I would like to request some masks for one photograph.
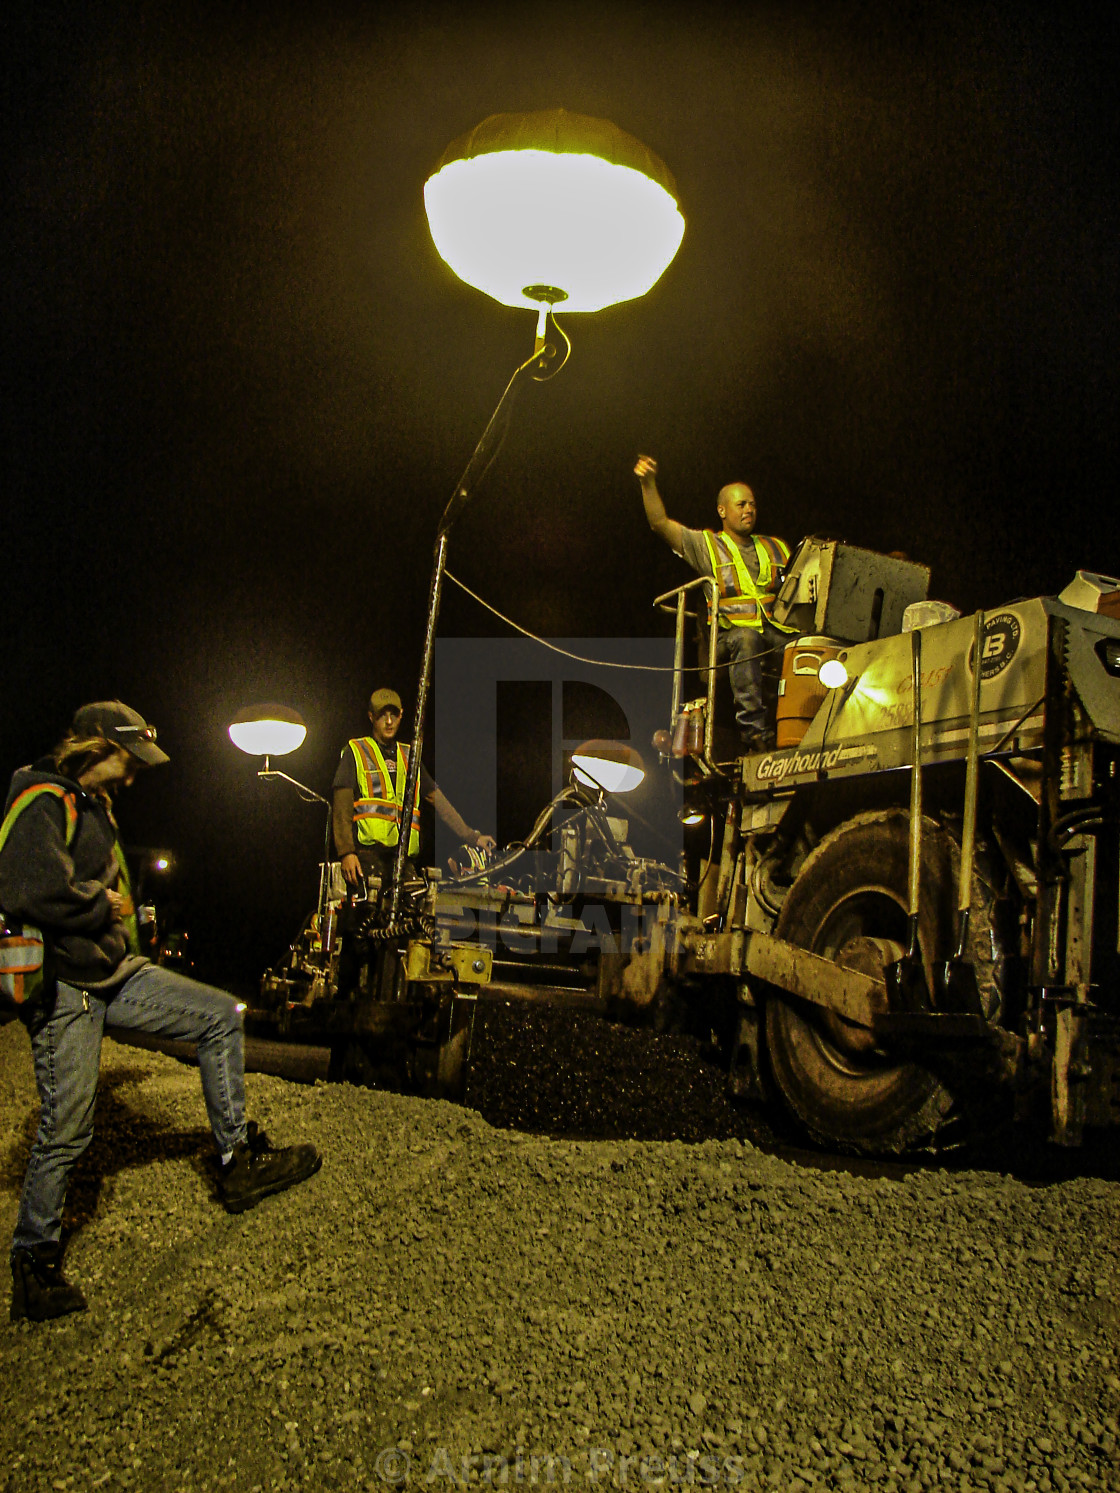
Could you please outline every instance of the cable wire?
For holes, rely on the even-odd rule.
[[[543,360],[543,355],[554,355],[554,350],[547,343],[538,356],[542,356],[542,372],[531,375],[535,382],[541,383],[549,381],[561,371],[570,357],[572,348],[570,340],[549,309],[547,320],[563,340],[565,344],[565,352],[561,361],[553,370],[545,371],[547,365]]]
[[[599,667],[668,674],[675,672],[673,666],[663,666],[623,663],[592,658],[566,650],[540,637],[503,614],[481,597],[449,570],[445,570],[444,575],[483,608],[518,633],[548,650],[574,661]],[[760,659],[781,651],[778,647],[754,655]],[[731,661],[715,663],[716,670],[731,668]]]

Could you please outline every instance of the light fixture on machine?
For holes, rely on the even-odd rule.
[[[830,690],[843,688],[848,682],[849,676],[845,664],[838,658],[829,658],[823,662],[818,672],[820,683]]]
[[[603,740],[591,740],[580,745],[572,754],[573,774],[580,783],[614,794],[630,792],[645,779],[645,768],[640,754],[627,743]]]

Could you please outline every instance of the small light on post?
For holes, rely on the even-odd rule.
[[[270,757],[290,754],[304,742],[307,732],[306,725],[299,713],[287,706],[271,703],[244,707],[227,728],[232,743],[248,755],[263,757],[263,766],[257,770],[257,778],[268,782],[285,782],[294,787],[305,802],[316,802],[327,809],[317,911],[321,928],[329,900],[329,867],[332,843],[331,805],[329,800],[313,789],[286,774],[271,767]]]
[[[645,777],[644,762],[636,750],[625,743],[602,740],[594,740],[584,743],[572,753],[573,774],[578,782],[615,794],[629,792],[638,786]]]
[[[241,710],[229,726],[228,733],[233,744],[247,754],[266,757],[290,754],[302,744],[306,736],[306,725],[298,713],[286,706],[274,704],[248,706]]]

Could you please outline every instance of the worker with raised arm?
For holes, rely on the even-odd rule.
[[[727,664],[741,745],[748,752],[773,747],[773,730],[767,718],[761,688],[762,656],[781,651],[795,629],[774,622],[772,611],[781,582],[781,572],[789,558],[789,546],[777,537],[756,534],[757,506],[753,490],[741,481],[723,486],[717,497],[720,531],[690,529],[668,516],[657,485],[657,461],[641,454],[634,469],[641,485],[645,514],[650,527],[699,574],[715,576],[720,598],[716,662]]]
[[[354,887],[362,877],[374,876],[387,883],[394,867],[408,767],[409,746],[395,740],[402,716],[400,696],[390,688],[379,688],[372,693],[368,711],[372,734],[350,740],[344,748],[332,787],[332,829],[344,879]],[[460,842],[489,852],[497,845],[493,837],[470,827],[438,787],[421,762],[410,820],[408,856],[412,860],[419,852],[420,799],[427,801]]]

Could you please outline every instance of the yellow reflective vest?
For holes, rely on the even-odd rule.
[[[350,739],[349,745],[355,760],[357,775],[357,788],[354,801],[354,826],[358,844],[393,846],[398,845],[402,806],[407,773],[408,748],[398,742],[395,780],[390,777],[379,743],[372,737]],[[420,784],[418,777],[412,812],[407,855],[415,856],[419,849],[420,812],[419,807]]]
[[[751,576],[738,545],[726,535],[705,529],[704,536],[720,597],[720,625],[746,626],[761,631],[764,620],[784,632],[793,633],[799,629],[775,622],[772,610],[778,591],[778,570],[789,560],[789,548],[777,537],[751,535],[758,559],[758,581]]]

